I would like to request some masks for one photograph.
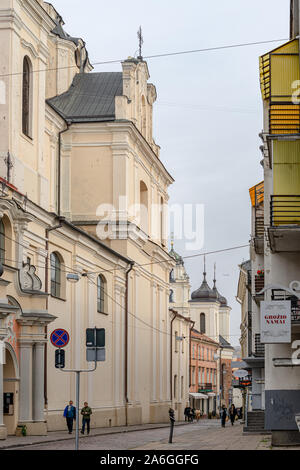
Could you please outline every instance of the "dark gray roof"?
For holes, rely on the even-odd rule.
[[[54,29],[51,32],[56,35],[63,39],[71,41],[77,45],[78,45],[79,41],[79,38],[71,37],[68,33],[67,34],[63,28],[62,24],[63,24],[62,18],[58,15],[56,19],[54,21],[56,25]]]
[[[221,346],[222,347],[227,349],[231,349],[234,350],[234,349],[230,344],[228,341],[226,341],[224,337],[220,335],[219,336],[219,342]]]
[[[58,96],[47,100],[47,103],[62,117],[66,120],[72,122],[90,122],[115,120],[115,96],[123,96],[123,79],[122,72],[103,72],[101,73],[80,73],[76,75],[68,91]]]
[[[252,261],[248,260],[246,261],[242,263],[241,262],[241,267],[246,271],[252,270],[251,269],[251,262]]]
[[[204,272],[203,275],[203,281],[200,287],[195,291],[191,294],[191,298],[190,302],[216,302],[218,299],[216,294],[209,286],[206,280],[206,272]]]

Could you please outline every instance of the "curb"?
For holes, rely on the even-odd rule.
[[[92,435],[86,435],[80,436],[79,440],[85,438],[89,438],[93,437],[111,435],[124,433],[140,431],[144,431],[156,429],[169,428],[170,424],[163,424],[152,427],[148,427],[137,429],[129,429],[131,428],[119,430],[114,430],[106,432],[101,431]],[[6,450],[12,448],[24,447],[28,447],[42,444],[46,444],[56,442],[70,440],[74,440],[74,436],[70,438],[67,434],[65,437],[57,438],[55,439],[32,442],[28,443],[10,444],[4,446],[0,446],[0,450]],[[179,422],[174,426],[183,425],[187,425],[191,423]]]

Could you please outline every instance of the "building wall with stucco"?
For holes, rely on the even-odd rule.
[[[2,0],[0,8],[0,42],[3,52],[0,58],[1,82],[6,91],[0,106],[0,175],[0,208],[5,224],[5,253],[4,272],[1,278],[0,337],[7,350],[7,363],[0,367],[0,400],[2,396],[1,387],[12,387],[15,399],[13,415],[0,416],[0,437],[15,433],[15,426],[26,424],[28,434],[44,434],[50,430],[64,429],[63,410],[69,399],[75,400],[75,375],[62,372],[54,368],[54,348],[49,342],[49,333],[56,328],[66,328],[71,336],[66,349],[66,368],[88,367],[85,356],[85,328],[97,326],[106,329],[106,361],[98,364],[96,372],[81,375],[81,401],[86,400],[93,409],[92,426],[108,426],[168,421],[168,407],[173,404],[181,417],[188,390],[188,348],[186,342],[180,354],[174,353],[179,360],[171,371],[171,316],[169,310],[169,274],[175,263],[167,251],[167,218],[168,188],[174,181],[160,159],[160,150],[152,136],[152,114],[156,93],[155,86],[148,82],[149,71],[145,61],[125,60],[122,65],[124,95],[115,97],[116,118],[114,122],[80,123],[70,124],[45,101],[49,98],[66,92],[76,73],[90,73],[91,67],[83,40],[64,36],[62,20],[52,6],[39,0]],[[26,55],[31,65],[29,136],[22,132],[22,92],[23,60]],[[62,291],[59,299],[51,295],[51,275],[50,256],[54,251],[61,259]],[[106,311],[99,313],[97,309],[97,277],[100,272],[106,279]],[[176,319],[173,326],[187,342],[189,331],[188,322]],[[173,372],[180,378],[177,399],[171,400],[171,376]],[[75,285],[66,281],[67,272],[77,272],[81,278]],[[26,351],[18,356],[7,339],[13,329],[16,348]],[[149,208],[146,217],[138,208],[141,202]],[[125,339],[127,330],[128,359],[125,365]],[[9,173],[5,161],[9,154],[12,164]],[[101,203],[109,206],[107,213],[101,212]],[[126,323],[126,297],[128,302]],[[127,394],[125,387],[127,369]]]

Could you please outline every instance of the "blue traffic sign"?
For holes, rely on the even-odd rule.
[[[53,346],[54,346],[57,348],[62,348],[66,346],[69,342],[69,335],[67,331],[63,329],[60,328],[53,331],[50,336],[50,340]]]

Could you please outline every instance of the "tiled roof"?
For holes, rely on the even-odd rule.
[[[101,73],[80,73],[76,75],[68,91],[58,96],[47,100],[47,102],[61,117],[70,122],[91,122],[115,120],[115,96],[123,96],[123,81],[122,72],[103,72]]]

